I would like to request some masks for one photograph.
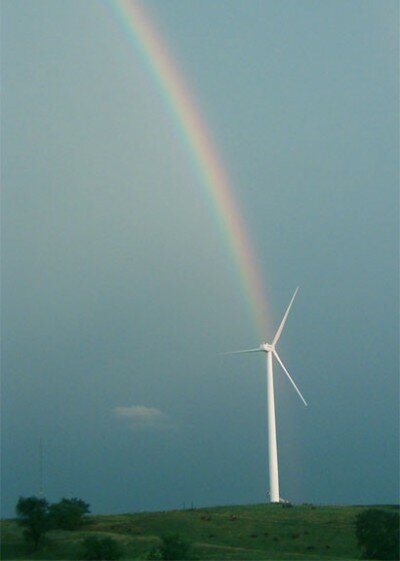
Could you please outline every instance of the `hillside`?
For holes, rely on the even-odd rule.
[[[13,519],[2,521],[2,560],[21,559],[79,559],[82,540],[89,535],[112,536],[124,546],[124,559],[144,559],[151,547],[158,544],[160,536],[171,533],[178,533],[186,540],[192,544],[193,552],[198,559],[266,560],[271,559],[309,560],[320,559],[360,559],[360,553],[355,540],[354,529],[355,516],[365,507],[303,506],[285,508],[281,505],[223,506],[204,509],[102,516],[91,516],[82,530],[73,532],[61,531],[49,531],[39,552],[30,553],[24,543],[21,530]]]

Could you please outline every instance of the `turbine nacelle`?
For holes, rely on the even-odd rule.
[[[274,349],[274,345],[266,343],[262,343],[260,346],[260,350],[266,352],[274,352],[275,348]]]

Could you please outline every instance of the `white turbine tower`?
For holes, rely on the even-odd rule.
[[[303,402],[307,406],[306,401],[287,370],[276,350],[276,345],[280,338],[292,305],[298,291],[298,286],[295,291],[278,329],[271,343],[262,343],[258,348],[235,351],[226,354],[231,354],[257,352],[266,352],[267,374],[268,421],[268,439],[269,461],[270,499],[271,503],[280,503],[278,465],[276,429],[273,371],[273,355],[275,357]]]

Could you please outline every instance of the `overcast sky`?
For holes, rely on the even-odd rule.
[[[40,492],[39,439],[44,439],[44,490],[49,501],[75,495],[90,503],[95,514],[209,505],[260,503],[268,498],[265,362],[262,355],[220,356],[221,351],[257,346],[261,341],[226,240],[161,90],[104,2],[92,0],[2,0],[2,398],[3,516],[12,516],[17,498]],[[337,504],[394,503],[398,498],[398,3],[390,0],[261,1],[229,0],[149,0],[143,3],[194,95],[226,169],[252,239],[263,278],[272,329],[277,326],[296,285],[301,288],[279,345],[280,354],[310,405],[305,408],[277,365],[275,370],[278,443],[281,496],[292,501]]]

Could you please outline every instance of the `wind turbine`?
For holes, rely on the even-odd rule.
[[[267,373],[268,420],[268,439],[269,461],[270,499],[271,503],[280,503],[278,464],[275,411],[274,386],[273,375],[273,356],[275,357],[290,381],[305,406],[307,406],[306,401],[283,363],[276,350],[276,345],[280,338],[292,305],[298,291],[298,286],[294,293],[277,331],[271,343],[263,343],[257,348],[230,352],[225,354],[234,354],[245,353],[262,352],[266,353]]]

